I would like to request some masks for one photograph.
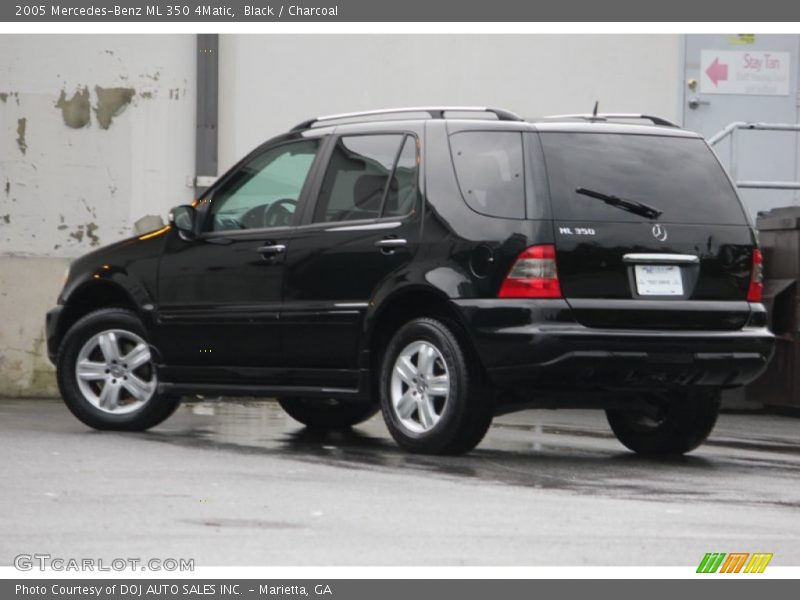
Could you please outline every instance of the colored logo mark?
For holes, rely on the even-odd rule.
[[[773,553],[706,553],[695,572],[699,573],[763,573],[773,556]]]

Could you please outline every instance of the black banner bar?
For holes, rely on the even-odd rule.
[[[729,576],[711,575],[701,580],[410,580],[355,580],[341,579],[319,580],[214,580],[158,579],[154,580],[116,579],[81,580],[74,579],[52,580],[3,580],[0,584],[0,597],[6,600],[86,600],[92,598],[103,600],[133,600],[139,598],[154,600],[295,600],[309,598],[317,600],[417,600],[449,598],[468,600],[539,598],[646,598],[650,600],[673,600],[677,598],[724,597],[728,600],[751,600],[755,597],[778,598],[796,597],[796,581],[759,578],[755,576]]]
[[[800,3],[784,0],[694,0],[645,1],[641,0],[471,0],[399,0],[395,1],[363,0],[300,0],[294,3],[246,0],[4,0],[0,4],[0,21],[9,22],[319,22],[643,22],[777,22],[800,21]]]

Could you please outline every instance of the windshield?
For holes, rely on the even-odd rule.
[[[544,151],[555,219],[559,220],[594,221],[640,221],[657,218],[646,210],[630,209],[636,204],[655,208],[662,213],[657,219],[664,222],[714,224],[747,224],[746,217],[733,189],[721,166],[703,140],[691,138],[622,134],[542,132],[540,136]],[[606,201],[598,201],[599,195],[606,196]],[[586,190],[598,193],[585,194]]]

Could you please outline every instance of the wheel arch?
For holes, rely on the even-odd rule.
[[[436,318],[449,324],[454,328],[454,332],[463,344],[468,354],[475,364],[483,368],[463,317],[447,296],[442,291],[430,286],[409,285],[394,292],[378,304],[365,318],[365,344],[363,348],[361,366],[370,373],[371,397],[375,397],[374,393],[377,389],[377,380],[382,352],[395,332],[404,324],[415,318],[424,317]]]
[[[58,323],[58,329],[56,333],[56,348],[60,345],[66,334],[76,322],[91,312],[105,308],[125,308],[141,316],[142,311],[129,290],[118,282],[111,279],[90,279],[79,284],[72,289],[69,295],[64,301],[64,307]]]

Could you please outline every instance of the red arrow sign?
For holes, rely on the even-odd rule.
[[[719,63],[719,59],[715,58],[714,60],[705,72],[711,80],[715,87],[717,87],[719,81],[728,81],[728,65]]]

